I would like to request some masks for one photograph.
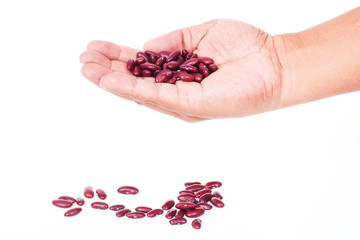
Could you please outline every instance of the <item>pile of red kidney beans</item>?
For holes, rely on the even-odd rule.
[[[186,223],[188,218],[194,219],[192,222],[192,227],[196,229],[200,229],[202,224],[200,217],[207,211],[211,210],[213,207],[224,208],[223,197],[218,191],[213,191],[213,189],[218,188],[223,184],[218,181],[211,181],[203,185],[199,182],[189,182],[185,183],[185,189],[179,192],[176,203],[174,200],[168,200],[159,208],[153,208],[146,206],[139,206],[132,210],[128,209],[122,204],[118,204],[110,206],[105,201],[95,201],[90,204],[93,209],[107,210],[108,209],[115,212],[115,217],[123,217],[125,216],[131,219],[137,219],[146,217],[151,218],[161,215],[166,211],[165,216],[171,225],[181,225]],[[68,196],[60,196],[59,198],[52,201],[53,205],[62,208],[71,208],[65,212],[64,216],[69,217],[77,215],[82,212],[82,208],[85,204],[85,201],[83,197],[75,198]],[[103,189],[98,189],[94,192],[93,187],[89,186],[85,188],[83,193],[86,198],[90,199],[94,198],[95,192],[100,200],[104,200],[108,197],[106,193]],[[135,187],[131,186],[123,186],[118,189],[119,194],[126,194],[135,195],[140,191]],[[75,203],[79,206],[71,209]]]
[[[214,64],[214,60],[208,57],[200,57],[196,54],[185,49],[181,51],[177,50],[172,52],[166,51],[160,51],[159,53],[148,50],[142,52],[138,52],[135,59],[128,59],[127,66],[128,70],[138,77],[155,77],[155,82],[160,83],[167,83],[174,84],[180,80],[186,82],[201,82],[206,77],[219,68]]]

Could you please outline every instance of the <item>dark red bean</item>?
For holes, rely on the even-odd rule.
[[[206,203],[210,201],[213,196],[214,195],[210,193],[206,193],[204,194],[199,198],[199,202],[204,203]]]
[[[191,193],[189,194],[194,194],[194,192],[189,190],[183,190],[178,193],[180,194],[186,194]]]
[[[127,63],[127,67],[130,72],[132,72],[134,70],[135,64],[134,60],[133,59],[129,59]]]
[[[150,77],[152,74],[152,72],[148,70],[142,70],[141,72],[141,76],[144,77]]]
[[[76,201],[76,199],[72,197],[68,196],[61,196],[57,199],[67,200],[72,202],[73,203],[77,202]]]
[[[145,213],[139,212],[129,212],[131,213],[127,213],[126,216],[127,217],[132,219],[136,219],[143,218],[146,216]]]
[[[212,205],[211,205],[207,203],[198,203],[197,205],[200,207],[204,208],[206,210],[211,210],[212,209]]]
[[[171,70],[167,69],[166,69],[164,70],[163,70],[156,76],[155,81],[157,83],[161,83],[171,78],[171,77],[173,73]]]
[[[137,64],[141,64],[146,62],[146,60],[142,57],[140,57],[136,59],[135,62]]]
[[[71,201],[62,199],[55,199],[57,200],[53,200],[52,203],[55,206],[62,208],[69,208],[74,204]]]
[[[210,64],[208,67],[208,69],[211,71],[209,72],[214,72],[219,68],[214,64]]]
[[[167,63],[167,68],[172,70],[176,70],[180,65],[179,63],[175,61],[172,61]]]
[[[188,50],[184,49],[183,48],[181,56],[185,59],[188,53],[189,53]]]
[[[202,74],[200,73],[193,73],[192,75],[194,76],[194,80],[197,82],[201,82],[203,79],[204,78]]]
[[[134,69],[133,74],[138,77],[141,76],[141,70],[139,66],[135,66]]]
[[[207,193],[211,193],[211,190],[209,189],[201,189],[203,190],[198,190],[200,191],[195,192],[195,196],[196,198],[200,198],[203,194]]]
[[[149,62],[155,64],[158,58],[154,55],[151,55],[149,58]]]
[[[101,200],[105,200],[107,197],[107,195],[104,190],[100,189],[97,189],[96,192],[98,196]]]
[[[191,82],[195,80],[193,79],[195,79],[193,75],[185,73],[179,75],[180,80],[186,82]]]
[[[87,186],[84,190],[84,196],[87,198],[93,198],[94,196],[94,191],[92,187],[91,186]]]
[[[146,49],[145,54],[150,57],[152,55],[156,56],[158,58],[162,57],[161,56],[161,55],[153,51],[147,50]]]
[[[172,209],[168,211],[165,215],[165,216],[167,219],[171,219],[174,218],[177,213],[177,210],[176,209]]]
[[[157,70],[153,72],[153,77],[155,77],[163,70]]]
[[[192,59],[190,58],[195,54],[193,52],[189,52],[186,57],[186,60]]]
[[[194,53],[191,57],[190,59],[197,58],[198,58],[198,54]]]
[[[147,214],[148,217],[152,218],[157,216],[163,214],[163,210],[161,209],[154,209],[149,212]]]
[[[180,50],[176,50],[171,53],[170,54],[167,59],[167,62],[170,62],[177,59],[180,55],[181,54]]]
[[[199,184],[196,184],[189,186],[185,189],[191,191],[196,192],[200,190],[204,189],[204,185]]]
[[[119,204],[117,205],[113,205],[108,208],[113,211],[118,211],[123,209],[126,207],[123,205]]]
[[[153,71],[160,69],[160,67],[154,64],[150,63],[142,63],[141,65],[140,63],[140,67],[143,71],[144,69],[148,70]]]
[[[85,204],[85,200],[82,198],[77,198],[76,201],[77,205],[82,206]]]
[[[190,218],[195,218],[200,216],[204,214],[205,210],[205,209],[201,207],[197,207],[199,208],[196,208],[186,212],[185,215]]]
[[[195,198],[194,194],[182,194],[180,195],[179,195],[177,199],[181,201],[185,201],[192,202],[196,199]]]
[[[177,79],[178,78],[171,77],[171,78],[165,81],[165,83],[174,84],[176,83]]]
[[[200,62],[206,65],[209,65],[214,63],[214,60],[212,58],[206,57],[199,57],[199,62]]]
[[[188,187],[192,185],[198,185],[202,183],[200,182],[194,181],[196,182],[187,182],[183,184],[185,185],[183,186]]]
[[[79,214],[82,210],[82,208],[74,208],[72,209],[71,209],[66,212],[65,212],[64,216],[67,217],[75,216],[75,215]]]
[[[221,192],[215,191],[213,193],[214,197],[221,199],[219,200],[223,199],[223,196],[219,193]]]
[[[182,225],[186,223],[188,221],[184,218],[176,218],[172,219],[169,221],[171,225]]]
[[[164,63],[162,67],[163,70],[168,69],[168,64],[166,63]]]
[[[183,65],[189,65],[193,66],[197,64],[199,61],[199,59],[197,58],[194,58],[190,59],[184,62]]]
[[[180,55],[176,61],[179,65],[179,66],[183,64],[184,60]]]
[[[138,52],[136,56],[138,58],[142,57],[143,58],[144,58],[147,63],[149,60],[148,56],[144,53],[142,52]]]
[[[179,210],[175,216],[175,218],[181,218],[185,216],[186,210]]]
[[[207,188],[210,189],[217,188],[221,187],[222,183],[218,181],[213,181],[209,182],[204,185],[206,189]]]
[[[176,204],[175,207],[179,209],[186,210],[195,208],[198,206],[194,203],[188,202],[180,202]]]
[[[153,209],[148,207],[142,206],[138,206],[140,207],[136,207],[135,210],[137,212],[147,213],[151,211]]]
[[[109,205],[103,202],[93,202],[92,204],[91,202],[91,207],[95,209],[105,210],[108,209],[109,206],[107,206]]]
[[[194,73],[198,72],[198,69],[196,67],[189,65],[188,65],[182,64],[184,65],[180,65],[180,70],[186,71],[186,72],[190,73]]]
[[[195,219],[192,223],[192,227],[195,229],[200,229],[202,225],[202,223],[201,219]]]
[[[224,203],[219,198],[213,197],[210,201],[215,207],[220,208],[224,207]]]
[[[170,52],[168,51],[160,51],[159,53],[161,57],[166,57],[167,58],[170,54]]]
[[[117,218],[118,217],[124,217],[126,214],[131,212],[131,210],[127,209],[123,209],[119,211],[116,213]]]
[[[158,59],[155,64],[159,66],[161,66],[165,63],[166,59],[166,57],[162,57],[158,58]]]
[[[123,186],[119,188],[118,191],[119,193],[124,194],[129,194],[134,195],[138,193],[139,191],[136,187],[130,186]]]
[[[162,206],[163,211],[164,210],[168,210],[172,208],[173,206],[174,208],[175,202],[174,200],[170,200],[166,201]]]
[[[207,77],[210,73],[208,68],[202,63],[200,63],[198,67],[200,73],[205,77]]]

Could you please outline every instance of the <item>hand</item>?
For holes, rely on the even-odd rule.
[[[229,20],[215,20],[203,24],[174,31],[158,38],[149,41],[144,45],[144,49],[154,51],[184,49],[195,52],[200,56],[207,56],[213,58],[219,69],[204,79],[201,83],[176,81],[177,84],[155,83],[154,78],[135,77],[126,68],[127,59],[135,57],[138,50],[102,41],[94,41],[89,43],[86,51],[81,55],[80,60],[84,65],[82,69],[83,75],[96,84],[120,97],[131,100],[160,112],[168,114],[190,122],[218,118],[245,116],[275,109],[281,106],[282,72],[275,47],[273,37],[257,28],[241,22]]]

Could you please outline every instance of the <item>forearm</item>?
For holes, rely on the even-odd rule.
[[[284,107],[348,92],[360,90],[360,7],[359,7],[336,18],[307,30],[293,34],[278,35],[274,37],[279,60],[281,64],[283,75],[281,106]]]

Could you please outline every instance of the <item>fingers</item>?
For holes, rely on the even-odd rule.
[[[80,61],[82,64],[89,63],[96,63],[105,67],[106,68],[110,69],[111,65],[111,61],[106,57],[98,52],[91,50],[90,50],[83,52],[80,56]]]
[[[90,50],[95,51],[103,55],[109,59],[112,60],[119,60],[125,62],[130,58],[134,58],[135,57],[138,50],[131,48],[123,46],[120,46],[116,44],[110,42],[104,41],[97,40],[90,42],[87,47],[87,50]]]
[[[111,73],[111,70],[99,64],[95,63],[85,63],[82,68],[81,71],[84,77],[91,81],[92,82],[97,85],[99,85],[99,81],[101,77],[109,73]]]

